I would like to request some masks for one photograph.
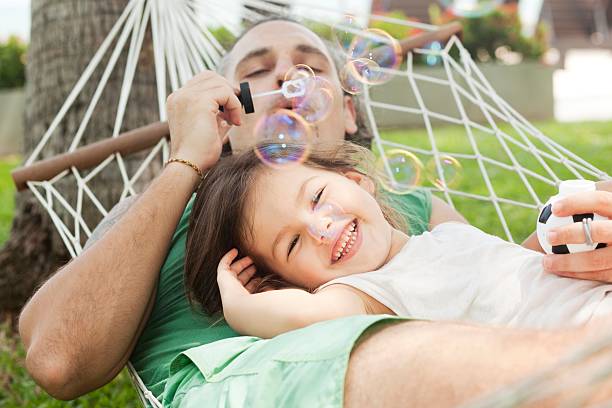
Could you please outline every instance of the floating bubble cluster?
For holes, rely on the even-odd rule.
[[[383,187],[390,192],[397,194],[408,194],[420,185],[423,166],[422,163],[417,156],[408,151],[400,149],[391,149],[383,153],[376,163],[376,173]]]
[[[333,30],[335,40],[346,56],[347,60],[340,72],[340,79],[342,87],[346,92],[354,95],[362,93],[365,85],[378,85],[388,81],[392,78],[393,74],[392,70],[397,69],[402,61],[402,53],[400,43],[384,31],[379,29],[364,29],[355,24],[354,16],[346,16],[344,20],[336,25]]]
[[[483,16],[491,13],[505,2],[502,0],[442,0],[442,5],[454,15],[463,17],[472,18],[482,17]]]
[[[263,116],[258,122],[255,127],[255,133],[256,141],[254,149],[256,154],[264,164],[274,168],[282,168],[289,165],[293,165],[301,163],[307,158],[310,148],[310,137],[311,129],[309,125],[302,116],[290,110],[280,109],[271,114]]]
[[[425,168],[427,179],[435,186],[440,189],[451,188],[455,188],[460,182],[462,174],[462,167],[459,161],[454,157],[447,155],[442,155],[439,157],[440,169],[439,171],[438,169],[435,158],[431,158],[427,163]]]
[[[376,85],[385,82],[391,78],[390,74],[380,69],[396,69],[401,63],[402,57],[399,42],[384,31],[379,29],[367,29],[355,37],[351,46],[349,58],[354,59],[364,59],[369,61],[366,71],[358,72],[359,78],[368,84]]]
[[[340,206],[330,201],[324,201],[314,207],[313,220],[308,229],[312,236],[322,241],[330,241],[337,237],[352,219],[352,216],[346,214]]]

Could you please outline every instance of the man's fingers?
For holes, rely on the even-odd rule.
[[[605,191],[594,191],[592,192],[585,192],[569,196],[554,203],[552,207],[553,214],[557,216],[567,216],[575,214],[590,213],[595,212],[603,216],[612,217],[612,193]]]
[[[244,285],[246,285],[256,272],[256,268],[255,265],[252,265],[242,271],[238,276],[239,281]]]
[[[582,223],[574,223],[569,225],[551,230],[548,234],[548,239],[552,245],[573,244],[585,243],[586,239]],[[612,243],[612,220],[608,220],[606,221],[595,221],[591,222],[591,235],[593,242]]]
[[[607,247],[590,251],[572,254],[554,255],[547,255],[543,257],[543,266],[545,271],[557,273],[564,272],[575,272],[582,273],[587,272],[604,271],[612,268],[612,247]]]
[[[608,270],[589,272],[560,272],[556,273],[556,275],[564,277],[579,279],[589,280],[594,281],[600,281],[609,283],[612,282],[612,269],[606,269]]]

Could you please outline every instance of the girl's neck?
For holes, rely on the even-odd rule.
[[[399,252],[409,240],[409,236],[401,231],[395,228],[391,228],[391,243],[389,252],[384,262],[386,264],[395,256],[399,253]]]

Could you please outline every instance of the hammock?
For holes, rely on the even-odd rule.
[[[204,14],[212,23],[225,27],[237,37],[242,29],[238,23],[227,18],[227,0],[188,0],[182,1],[130,0],[24,165],[12,173],[19,191],[28,187],[46,209],[71,255],[77,257],[97,224],[83,218],[84,209],[94,208],[98,214],[97,223],[111,208],[104,206],[89,183],[103,171],[117,171],[123,183],[123,191],[116,201],[137,193],[137,183],[148,168],[160,169],[169,152],[165,105],[168,89],[174,91],[200,71],[214,68],[226,51],[198,18]],[[386,100],[384,93],[366,85],[361,101],[373,139],[373,146],[383,158],[393,149],[399,148],[431,163],[431,170],[440,183],[423,187],[434,191],[450,205],[460,207],[470,202],[496,214],[499,226],[478,225],[478,220],[470,220],[483,229],[514,241],[512,225],[527,225],[532,230],[537,211],[564,178],[609,179],[608,175],[544,135],[497,94],[456,36],[461,28],[457,23],[440,27],[378,15],[367,15],[362,18],[419,29],[421,33],[401,42],[402,50],[407,53],[405,68],[390,70],[396,84],[405,88],[406,98],[401,103]],[[145,34],[148,29],[152,30],[155,65],[159,122],[120,135],[122,123]],[[123,82],[111,138],[82,147],[81,138],[113,69],[123,69]],[[65,153],[40,161],[51,138],[58,136],[56,130],[84,86],[105,57],[109,59],[80,125]],[[425,131],[423,140],[400,140],[384,137],[377,123],[379,117],[389,112],[399,112],[419,118]],[[245,20],[256,21],[270,15],[286,15],[308,24],[309,20],[293,12],[301,6],[288,0],[243,0],[236,3]],[[460,161],[465,172],[471,172],[470,182],[458,189],[446,181],[445,159]],[[438,141],[447,126],[457,128],[463,139],[453,151],[441,150]],[[129,362],[128,367],[144,405],[162,406],[157,397],[148,391]],[[332,26],[342,17],[337,11],[305,4],[301,5],[319,11],[317,22]],[[453,109],[443,111],[433,108],[427,93],[433,88],[453,102]],[[483,401],[484,406],[494,406],[509,396],[525,395],[525,387],[532,392],[535,388],[533,381],[522,388],[508,389],[504,395]],[[136,151],[149,151],[134,172],[129,172],[123,157]],[[441,68],[431,72],[415,68],[417,60],[424,57],[435,58]],[[522,186],[523,192],[519,195],[508,193],[504,186],[509,183]],[[61,188],[69,183],[77,193],[73,200],[67,199]],[[115,67],[123,49],[129,53],[124,67]],[[426,47],[433,41],[447,42],[444,47]],[[547,379],[538,377],[535,386]]]

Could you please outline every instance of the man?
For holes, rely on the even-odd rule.
[[[369,406],[454,405],[535,371],[596,332],[593,327],[564,332],[528,332],[485,328],[448,323],[409,322],[404,319],[376,316],[358,316],[321,323],[265,341],[237,335],[225,324],[188,310],[181,277],[190,198],[200,178],[196,170],[176,161],[165,167],[161,174],[106,233],[42,286],[22,311],[19,330],[27,350],[26,365],[33,378],[55,398],[70,399],[104,385],[120,371],[129,357],[152,392],[169,404],[204,404],[215,406],[225,399],[228,406],[300,406]],[[342,95],[333,61],[321,40],[315,34],[297,23],[275,20],[256,25],[237,42],[222,66],[223,77],[211,72],[203,72],[167,99],[172,157],[185,160],[204,171],[218,160],[224,142],[228,137],[234,152],[249,149],[253,143],[253,126],[259,115],[287,105],[282,99],[257,100],[255,115],[241,115],[235,92],[237,84],[248,79],[253,93],[279,88],[288,69],[299,63],[307,64],[333,83],[336,91],[331,115],[315,127],[319,139],[337,139],[358,134],[358,117],[351,98]],[[438,199],[419,193],[406,202],[429,227],[448,220],[464,221],[462,216]]]

